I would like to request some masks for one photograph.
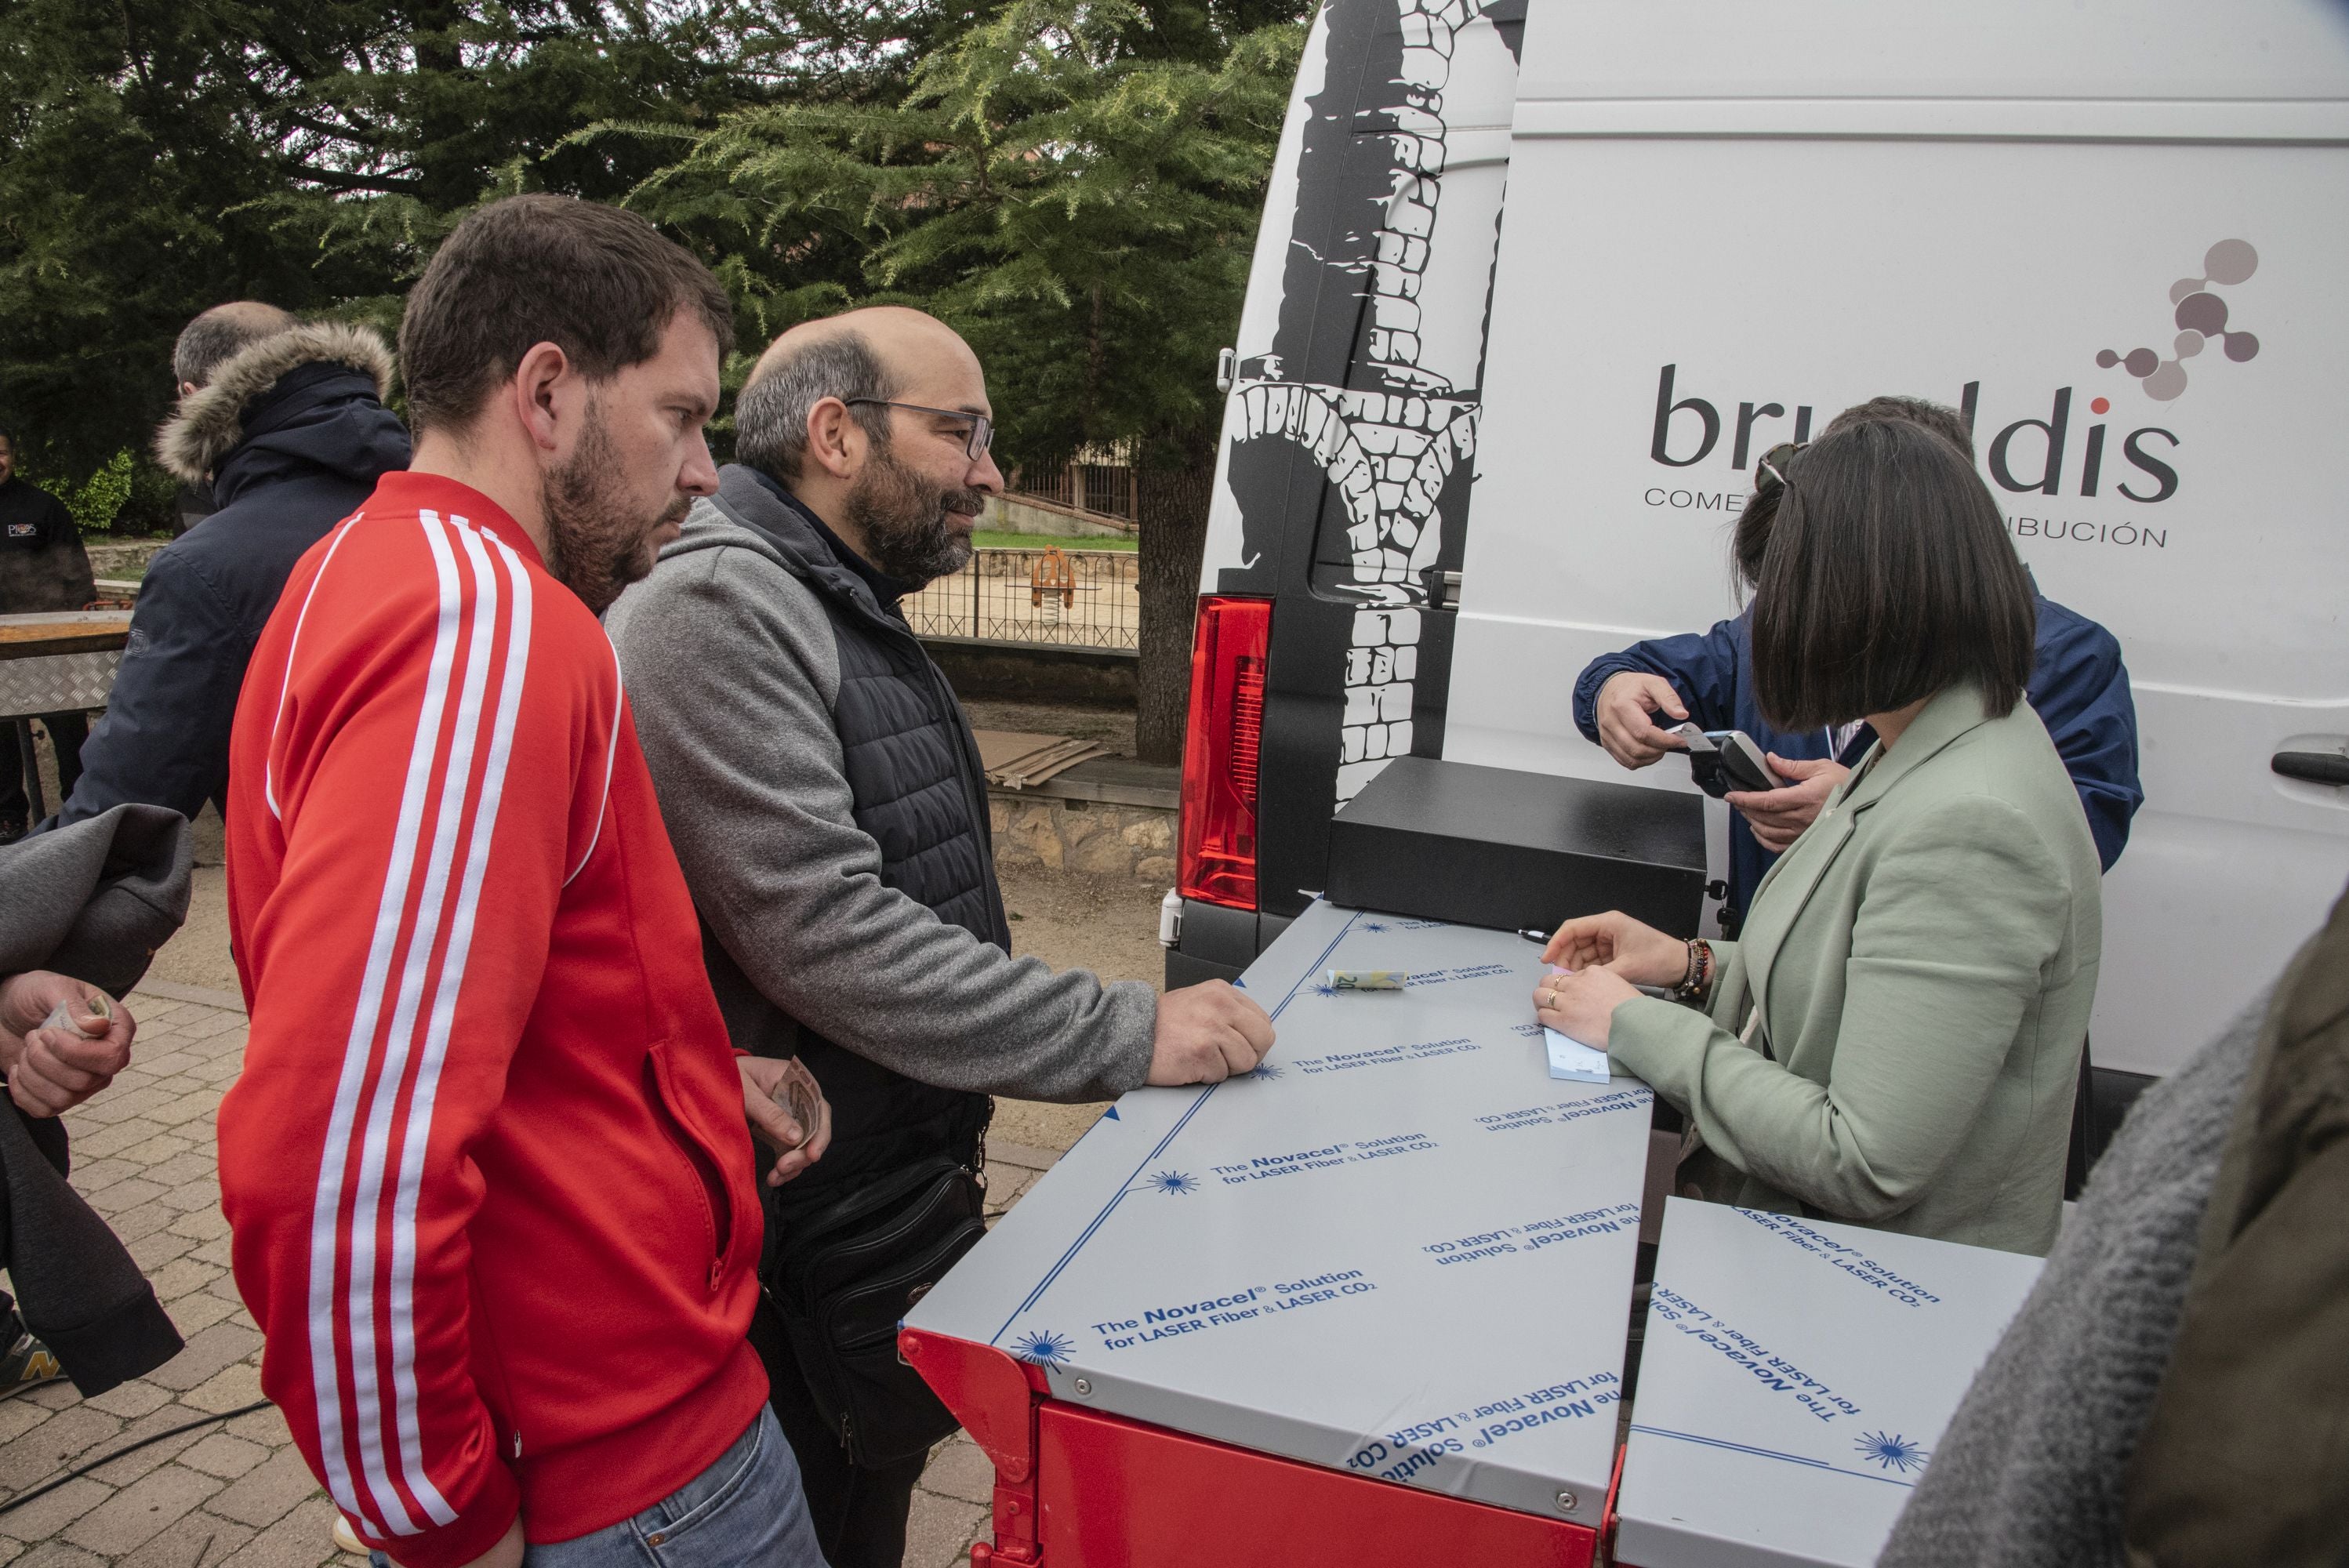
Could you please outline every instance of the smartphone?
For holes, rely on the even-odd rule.
[[[1719,799],[1731,790],[1764,790],[1783,787],[1785,782],[1769,769],[1764,754],[1751,738],[1739,730],[1703,731],[1692,722],[1680,724],[1670,731],[1683,743],[1689,756],[1692,780],[1709,795]]]

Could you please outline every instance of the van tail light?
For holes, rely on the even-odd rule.
[[[1257,813],[1259,761],[1272,602],[1268,598],[1202,596],[1195,627],[1183,780],[1177,886],[1185,898],[1252,910],[1257,907]]]

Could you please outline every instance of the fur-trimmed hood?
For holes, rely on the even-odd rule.
[[[388,397],[394,367],[393,355],[379,335],[369,328],[342,324],[304,324],[251,344],[222,364],[207,385],[183,398],[173,415],[159,430],[153,449],[161,466],[186,483],[204,485],[222,463],[247,438],[246,420],[254,404],[292,372],[312,365],[339,366],[372,378],[378,400]]]

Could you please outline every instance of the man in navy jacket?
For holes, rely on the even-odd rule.
[[[1740,729],[1770,755],[1772,768],[1791,785],[1776,791],[1731,792],[1730,866],[1723,924],[1733,930],[1769,866],[1815,817],[1827,794],[1877,738],[1864,721],[1840,732],[1782,732],[1765,720],[1753,694],[1749,615],[1742,614],[1704,632],[1644,641],[1590,662],[1576,683],[1573,717],[1580,731],[1628,768],[1646,767],[1682,744],[1657,722],[1693,721],[1704,730]],[[2137,723],[2119,644],[2106,629],[2066,607],[2037,595],[2036,665],[2026,694],[2075,780],[2103,867],[2109,871],[2126,844],[2131,818],[2143,798],[2137,777]],[[1878,398],[1839,415],[1827,432],[1860,418],[1911,418],[1971,455],[1971,438],[1957,412],[1912,398]],[[1750,578],[1758,562],[1774,497],[1764,490],[1740,528],[1737,553]]]
[[[231,723],[252,649],[299,557],[370,493],[381,474],[409,466],[408,432],[383,405],[393,370],[390,351],[372,330],[334,324],[300,325],[274,306],[239,301],[204,313],[181,335],[174,367],[184,396],[155,443],[162,465],[191,484],[209,483],[217,510],[158,554],[146,574],[108,710],[84,747],[81,777],[50,826],[93,817],[125,800],[162,805],[193,819],[208,800],[225,809]]]
[[[95,596],[92,571],[74,521],[58,498],[19,476],[15,434],[0,427],[0,615],[82,610]],[[29,807],[30,752],[20,753],[16,727],[0,721],[0,844],[13,843],[26,834]],[[40,716],[53,743],[61,790],[69,790],[78,775],[79,753],[88,735],[86,714],[59,711]]]

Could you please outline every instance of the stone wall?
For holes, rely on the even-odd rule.
[[[1081,518],[1057,507],[1040,505],[1019,496],[995,496],[988,499],[979,527],[1043,536],[1047,542],[1055,538],[1131,538],[1133,531],[1111,523]]]
[[[118,577],[141,569],[170,542],[160,540],[132,540],[129,541],[86,541],[85,550],[97,577]]]
[[[1012,795],[999,791],[990,793],[989,808],[997,862],[1005,868],[1043,867],[1091,874],[1125,876],[1171,885],[1174,876],[1176,813],[1167,810],[1099,801]]]
[[[960,698],[1133,708],[1137,701],[1138,658],[1132,651],[992,644],[925,637],[925,645]]]

